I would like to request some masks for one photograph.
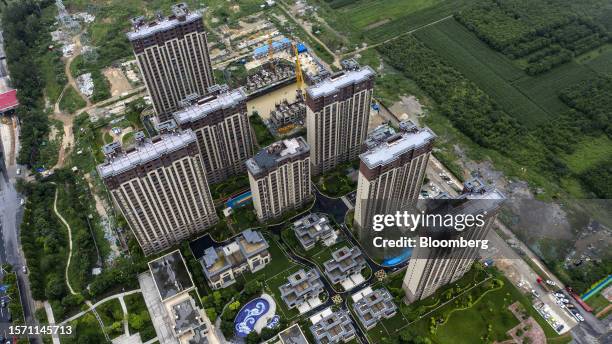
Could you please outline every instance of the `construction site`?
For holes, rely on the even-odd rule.
[[[276,40],[269,38],[267,44],[258,47],[253,50],[252,59],[244,64],[247,72],[246,83],[249,100],[247,104],[249,111],[260,116],[269,131],[276,137],[288,136],[303,130],[306,112],[304,100],[304,91],[307,86],[327,77],[330,73],[316,57],[310,54],[307,45],[283,37]]]

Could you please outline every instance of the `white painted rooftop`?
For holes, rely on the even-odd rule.
[[[202,20],[202,13],[196,11],[187,13],[185,21],[180,21],[176,18],[171,19],[168,17],[162,20],[144,24],[144,25],[127,33],[127,38],[131,41],[143,38],[152,35],[156,33],[165,31],[173,28],[179,25],[189,23],[198,20]],[[150,25],[154,23],[154,25]]]
[[[425,145],[436,137],[434,133],[428,128],[423,128],[416,132],[407,132],[399,133],[402,137],[391,142],[382,142],[377,146],[365,152],[360,155],[361,160],[371,169],[379,166],[388,164],[394,161],[402,154],[411,150]]]
[[[364,297],[368,295],[373,291],[371,287],[369,286],[351,295],[351,297],[354,303],[358,302],[360,300]]]
[[[241,88],[240,88],[214,95],[206,96],[199,100],[194,104],[178,111],[173,114],[175,121],[179,124],[197,120],[206,116],[211,113],[221,109],[231,108],[231,107],[235,106],[241,102],[246,101],[247,97],[246,92]]]
[[[311,322],[313,325],[317,323],[322,319],[332,314],[334,314],[330,306],[322,311],[316,314],[309,318]]]
[[[318,98],[324,96],[328,96],[349,85],[364,81],[375,75],[375,71],[368,66],[365,66],[358,70],[350,71],[345,71],[343,75],[332,78],[328,78],[313,86],[309,87],[306,91],[311,98]]]
[[[280,164],[284,160],[307,151],[310,149],[303,137],[296,137],[298,138],[287,139],[280,141],[278,141],[262,149],[251,158],[246,161],[247,167],[251,173],[255,175],[269,168],[272,168]]]
[[[119,153],[119,155],[98,166],[99,175],[103,178],[117,175],[135,167],[141,165],[165,155],[183,148],[197,140],[196,135],[190,130],[187,130],[177,133],[162,135],[161,140],[156,142],[149,140],[142,144],[135,147],[135,150],[128,153]]]

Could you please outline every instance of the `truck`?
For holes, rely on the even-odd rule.
[[[567,286],[566,289],[572,298],[574,298],[577,303],[586,311],[592,313],[593,311],[593,309],[581,299],[579,295],[575,293],[573,289],[569,286]]]

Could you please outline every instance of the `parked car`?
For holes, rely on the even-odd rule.
[[[29,273],[28,272],[27,266],[24,265],[22,268],[22,272],[25,274]]]
[[[545,282],[550,285],[555,286],[556,284],[554,281],[550,280],[546,280]]]
[[[21,174],[21,168],[19,168],[16,170],[16,174],[19,175]]]

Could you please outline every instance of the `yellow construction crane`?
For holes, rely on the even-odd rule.
[[[292,46],[296,61],[295,62],[295,69],[296,81],[298,88],[302,89],[304,83],[303,78],[301,66],[298,52],[297,48],[297,44],[294,42],[292,42]]]

